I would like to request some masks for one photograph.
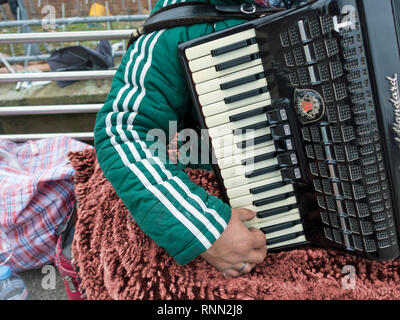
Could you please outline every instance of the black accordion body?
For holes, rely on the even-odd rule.
[[[234,208],[244,207],[257,211],[257,218],[247,224],[264,231],[270,251],[292,248],[308,243],[313,243],[323,247],[338,248],[369,259],[384,260],[399,257],[400,205],[400,98],[398,79],[400,72],[400,0],[318,0],[298,8],[267,16],[181,44],[179,52],[202,128],[207,130],[213,158],[213,165],[226,202]]]

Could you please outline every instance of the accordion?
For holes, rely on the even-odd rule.
[[[246,224],[264,231],[270,251],[289,249],[306,244],[338,249],[370,259],[381,260],[393,259],[399,256],[400,204],[400,98],[398,79],[400,71],[400,0],[317,0],[303,6],[264,17],[180,44],[178,50],[201,126],[207,132],[214,170],[223,193],[224,200],[233,208],[247,208],[257,212],[257,217]]]

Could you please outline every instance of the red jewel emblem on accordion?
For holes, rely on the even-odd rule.
[[[303,111],[306,112],[310,111],[311,109],[312,111],[312,103],[310,102],[302,102]]]
[[[302,90],[297,89],[294,94],[295,108],[299,117],[301,122],[304,124],[317,121],[321,119],[325,112],[325,106],[324,101],[319,93],[313,90],[306,90],[302,89]]]

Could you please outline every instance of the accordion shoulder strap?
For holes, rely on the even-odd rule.
[[[185,26],[204,23],[212,23],[229,19],[238,19],[251,20],[256,18],[285,10],[280,8],[265,8],[256,6],[251,4],[231,5],[216,5],[200,2],[183,2],[170,5],[160,9],[148,17],[148,18],[143,25],[133,31],[128,43],[128,47],[138,38],[142,35],[160,30],[180,26]]]

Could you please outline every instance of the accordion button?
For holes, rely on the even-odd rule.
[[[332,241],[333,240],[333,236],[332,229],[330,228],[324,227],[324,232],[325,236],[327,239]]]
[[[365,249],[366,252],[376,252],[377,250],[376,244],[375,240],[367,238],[364,238],[363,241],[364,241]]]

